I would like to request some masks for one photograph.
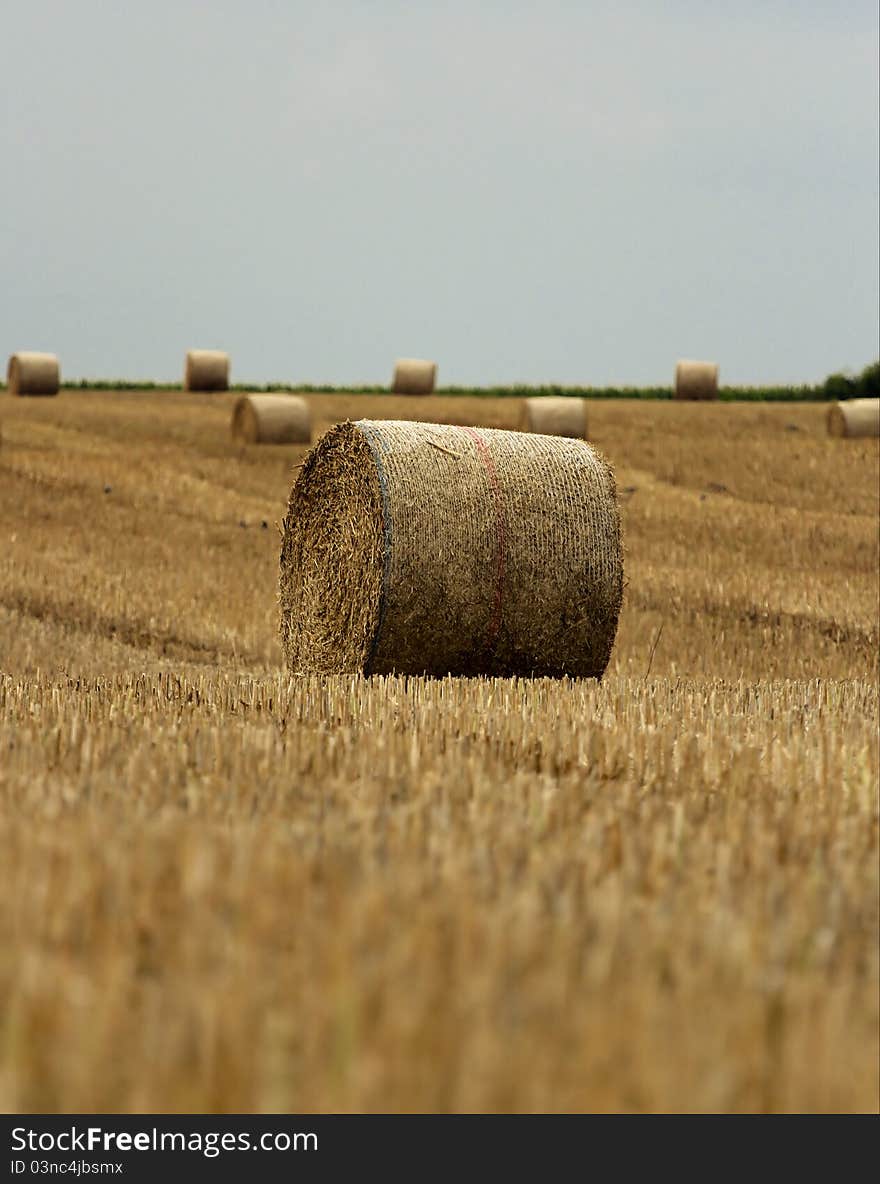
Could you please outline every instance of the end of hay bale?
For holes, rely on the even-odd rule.
[[[718,398],[718,389],[719,367],[716,363],[683,359],[677,362],[675,373],[674,398],[682,400],[713,400]]]
[[[416,395],[430,394],[434,389],[436,383],[437,363],[421,359],[401,358],[396,361],[392,382],[392,391],[398,393]]]
[[[845,437],[847,433],[846,428],[846,417],[840,403],[830,405],[827,412],[826,421],[828,434],[833,437]]]
[[[604,459],[584,441],[502,430],[394,421],[362,421],[335,425],[310,452],[293,487],[284,526],[280,566],[281,641],[292,672],[485,676],[601,677],[609,661],[622,600],[623,576],[619,512],[613,474]]]
[[[30,351],[21,351],[10,356],[7,369],[7,385],[9,394],[13,396],[48,396],[57,395],[60,385],[60,369],[57,355]]]
[[[587,426],[586,399],[572,396],[543,396],[524,399],[520,419],[520,430],[547,435],[581,439],[585,439],[588,433]]]
[[[242,443],[283,444],[299,444],[311,442],[311,417],[309,405],[303,397],[281,394],[249,394],[238,399],[233,410],[231,428],[233,438]]]
[[[828,434],[838,438],[868,438],[880,436],[880,398],[862,398],[839,402],[829,407],[826,419]]]
[[[184,389],[188,391],[224,391],[228,389],[230,364],[228,354],[222,351],[212,350],[189,350],[185,356]]]

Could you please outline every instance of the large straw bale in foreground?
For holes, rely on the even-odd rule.
[[[830,407],[827,414],[827,427],[830,435],[840,437],[880,437],[880,398],[860,398],[837,403]]]
[[[7,372],[7,387],[10,395],[57,395],[60,384],[60,369],[57,357],[52,354],[36,352],[17,352],[9,358]]]
[[[249,394],[238,399],[234,408],[231,425],[233,438],[245,443],[308,443],[311,438],[311,418],[308,403],[299,396],[276,394]]]
[[[524,431],[580,439],[587,438],[587,426],[586,401],[581,398],[569,396],[552,397],[544,396],[524,399],[520,420],[520,428]]]
[[[407,422],[361,421],[334,426],[309,454],[292,490],[283,533],[280,572],[281,634],[287,663],[292,671],[485,675],[601,676],[606,669],[615,636],[622,595],[622,563],[618,506],[613,475],[607,464],[586,442],[510,431]]]
[[[223,351],[209,350],[189,350],[186,355],[184,381],[184,389],[190,391],[223,391],[229,388],[229,355]]]
[[[392,384],[392,390],[397,393],[420,395],[429,394],[434,390],[437,372],[437,363],[427,360],[402,358],[396,361]]]
[[[719,367],[716,363],[688,360],[681,360],[676,364],[674,395],[675,399],[688,400],[713,400],[718,398]]]

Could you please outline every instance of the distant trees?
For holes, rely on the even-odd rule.
[[[851,398],[866,397],[880,397],[880,359],[866,366],[859,375],[850,375],[843,373],[837,373],[829,375],[824,384],[823,388],[826,398],[840,400]]]

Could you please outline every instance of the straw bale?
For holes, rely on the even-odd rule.
[[[417,395],[430,394],[434,389],[436,383],[437,363],[427,360],[403,358],[396,361],[392,385],[392,390],[397,393]]]
[[[60,369],[57,357],[52,354],[36,352],[17,352],[9,358],[7,372],[7,385],[9,394],[13,396],[26,395],[42,395],[49,396],[58,394],[60,383]]]
[[[586,399],[569,396],[553,397],[552,396],[526,398],[523,402],[519,427],[523,431],[581,439],[587,438],[587,426]]]
[[[249,394],[238,399],[234,407],[231,425],[232,437],[244,443],[269,443],[273,444],[308,443],[311,438],[311,419],[309,405],[303,397],[281,394]]]
[[[830,407],[827,414],[827,427],[830,435],[838,437],[880,437],[880,398],[860,398],[840,402]]]
[[[682,400],[713,400],[718,398],[718,387],[719,367],[716,363],[687,360],[681,360],[676,364],[674,398]]]
[[[184,381],[184,389],[190,391],[223,391],[229,388],[229,355],[223,351],[211,350],[189,350],[186,355]]]
[[[518,432],[410,422],[364,420],[335,425],[309,453],[294,485],[284,523],[280,570],[281,637],[287,663],[292,671],[522,676],[602,676],[609,660],[621,605],[623,576],[618,503],[613,474],[604,459],[585,441]]]

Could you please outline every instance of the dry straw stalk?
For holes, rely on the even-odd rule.
[[[586,442],[517,432],[397,421],[362,421],[334,426],[310,453],[293,488],[284,524],[280,578],[282,644],[291,671],[485,675],[602,676],[610,657],[621,604],[623,579],[618,506],[613,475],[605,461]]]
[[[433,391],[436,383],[437,369],[437,364],[431,361],[419,359],[402,358],[396,361],[392,384],[392,390],[397,393],[418,395],[429,394]]]
[[[718,396],[718,387],[719,367],[716,363],[690,360],[681,360],[676,364],[674,395],[676,399],[687,400],[715,400]]]
[[[7,371],[7,383],[9,394],[14,396],[25,395],[57,395],[60,384],[60,369],[57,357],[52,354],[36,352],[19,352],[12,355],[9,359]]]
[[[273,444],[308,443],[311,438],[311,419],[309,405],[303,397],[280,394],[249,394],[238,399],[234,407],[231,425],[233,438],[245,443],[269,443]]]
[[[830,435],[838,437],[880,437],[880,398],[860,398],[837,403],[829,408],[827,416],[827,427]]]
[[[580,439],[586,438],[588,433],[587,425],[586,399],[567,396],[554,397],[548,396],[527,398],[523,403],[520,422],[521,430],[536,433]]]
[[[223,351],[209,350],[189,350],[186,355],[184,381],[184,389],[190,391],[220,391],[227,390],[229,385],[229,355]]]

